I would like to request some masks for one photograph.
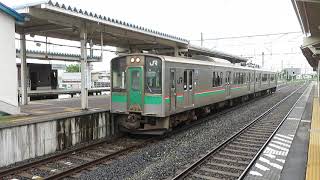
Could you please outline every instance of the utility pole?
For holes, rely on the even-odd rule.
[[[201,31],[201,47],[203,47],[203,41],[204,41],[203,37],[203,33]]]

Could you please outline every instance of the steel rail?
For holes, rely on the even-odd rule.
[[[104,140],[92,143],[88,145],[79,147],[75,149],[73,149],[67,150],[61,153],[57,154],[56,155],[34,161],[24,164],[14,167],[0,171],[0,178],[13,174],[14,174],[19,171],[23,171],[31,168],[37,166],[54,161],[55,160],[63,158],[73,153],[82,151],[105,143],[111,143],[116,140],[116,139],[113,140],[109,139],[105,139],[107,140]],[[118,137],[117,139],[118,139],[123,137]]]
[[[55,179],[61,179],[65,177],[71,176],[71,175],[80,171],[88,168],[95,165],[100,164],[108,160],[110,160],[126,153],[130,152],[134,150],[145,146],[151,143],[156,140],[156,138],[152,138],[140,144],[136,145],[120,150],[116,152],[102,157],[91,161],[87,163],[81,164],[79,165],[56,174],[50,176],[42,179],[50,180]]]
[[[234,135],[223,142],[217,147],[206,154],[199,159],[181,172],[172,179],[173,180],[183,179],[184,178],[189,175],[190,171],[191,172],[201,165],[210,157],[214,154],[218,152],[223,149],[226,145],[233,141],[233,140],[244,132],[257,122],[264,117],[269,114],[281,104],[289,98],[304,86],[301,86],[290,94],[284,98],[276,104],[263,113],[248,124],[243,128],[236,133]]]
[[[294,104],[285,116],[277,127],[273,132],[266,142],[264,144],[260,149],[253,159],[251,161],[244,171],[243,172],[238,179],[239,180],[245,179],[244,178],[250,170],[251,168],[264,150],[275,135],[280,128],[281,126],[290,114],[295,107],[296,105],[302,97],[303,95],[307,90],[307,87],[304,92],[302,94]]]

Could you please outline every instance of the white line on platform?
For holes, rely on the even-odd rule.
[[[264,155],[270,158],[274,159],[276,156],[270,153],[263,152],[265,153],[262,155]]]
[[[289,149],[282,147],[272,143],[271,143],[267,146],[270,146],[281,150],[284,151],[288,152],[289,150]]]
[[[271,166],[281,170],[283,167],[280,165],[276,163],[271,163],[270,160],[269,160],[265,158],[261,157],[258,159],[262,162],[264,162],[270,165]]]
[[[265,155],[271,158],[275,158],[276,157],[271,157],[271,155],[274,155],[285,156],[289,153],[287,151],[277,150],[272,148],[268,146],[267,146],[264,152],[264,156]]]
[[[285,135],[280,134],[276,134],[276,136],[278,136],[288,139],[293,140],[293,138]]]
[[[304,109],[306,107],[299,106],[294,108],[300,108]]]
[[[293,120],[300,121],[300,119],[298,118],[287,118],[287,120]]]
[[[254,176],[262,176],[262,174],[256,171],[250,171],[249,175],[250,174]]]
[[[311,123],[311,120],[301,120],[301,122],[310,123]]]
[[[276,137],[276,136],[273,138],[287,143],[291,144],[292,141],[291,140],[287,140],[280,137]]]
[[[278,144],[286,147],[290,148],[291,145],[285,143],[279,142],[281,141],[272,140],[272,143]]]
[[[258,163],[256,163],[255,166],[256,167],[259,169],[262,169],[260,170],[265,171],[270,170],[270,169]]]
[[[285,160],[283,159],[275,159],[280,162],[285,163]]]

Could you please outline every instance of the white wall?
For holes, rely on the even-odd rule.
[[[0,51],[0,111],[6,112],[10,114],[15,114],[19,112],[18,104],[17,75],[16,61],[15,38],[15,20],[11,17],[4,13],[0,11]]]

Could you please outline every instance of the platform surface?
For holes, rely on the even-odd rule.
[[[275,135],[268,144],[267,146],[254,164],[245,178],[247,180],[272,180],[285,179],[287,180],[304,179],[306,170],[308,142],[309,138],[308,130],[304,129],[310,125],[312,108],[311,104],[313,99],[313,90],[314,83],[311,83],[297,103],[294,108],[279,129]]]
[[[88,99],[89,109],[85,111],[81,110],[81,100],[79,97],[64,99],[47,100],[33,101],[27,105],[21,106],[21,111],[24,115],[14,116],[10,116],[6,118],[0,118],[0,128],[17,125],[20,124],[24,124],[41,121],[56,119],[64,117],[70,117],[88,113],[93,113],[99,111],[108,111],[110,108],[110,95],[103,95],[101,96],[89,96]]]
[[[76,98],[60,99],[50,100],[32,101],[27,105],[21,106],[21,110],[23,114],[24,113],[31,115],[38,115],[68,112],[72,112],[79,111],[81,106],[81,99],[78,97],[74,97]],[[104,95],[102,96],[89,96],[88,99],[89,109],[94,109],[98,108],[104,110],[109,110],[109,104],[110,104],[109,100],[110,100],[109,95]]]

